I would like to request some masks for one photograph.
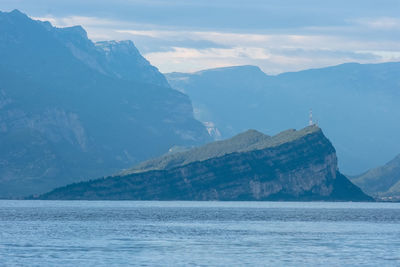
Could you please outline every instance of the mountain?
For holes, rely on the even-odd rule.
[[[208,142],[210,138],[204,126],[194,118],[191,102],[186,95],[170,88],[164,76],[144,58],[130,41],[92,43],[82,27],[56,28],[47,22],[35,21],[17,10],[7,13],[0,12],[0,197],[15,197],[46,192],[56,187],[77,181],[111,174],[149,158],[161,155],[174,146],[192,146]]]
[[[105,72],[123,79],[141,81],[165,87],[170,87],[164,75],[160,73],[156,67],[150,65],[150,64],[139,52],[131,41],[127,40],[128,41],[104,41],[95,43],[96,48],[101,52],[101,57],[99,61],[105,62],[102,65]]]
[[[310,126],[299,131],[289,130],[271,137],[256,131],[251,130],[224,141],[214,142],[201,147],[160,157],[146,162],[119,175],[73,184],[56,189],[39,197],[41,199],[131,200],[296,200],[369,201],[373,200],[338,171],[335,150],[331,143],[317,126]]]
[[[256,66],[242,66],[213,69],[192,73],[171,73],[165,75],[172,87],[188,94],[193,103],[196,118],[206,123],[210,132],[217,132],[216,139],[230,137],[249,128],[255,128],[269,134],[275,134],[280,130],[292,127],[299,128],[308,121],[309,111],[312,107],[314,118],[336,146],[341,170],[350,174],[357,174],[386,162],[400,151],[400,143],[397,138],[400,134],[400,105],[400,63],[364,64],[351,63],[330,67],[282,74],[273,76],[264,73]]]
[[[360,187],[369,194],[386,199],[396,199],[400,200],[400,155],[395,157],[395,158],[384,165],[370,170],[358,176],[352,177],[351,181]]]

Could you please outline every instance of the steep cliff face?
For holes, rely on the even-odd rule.
[[[41,196],[42,199],[125,199],[148,200],[342,200],[367,201],[371,199],[339,172],[337,168],[337,160],[334,148],[318,127],[312,126],[299,131],[290,130],[273,137],[254,135],[254,131],[246,133],[257,137],[258,142],[249,143],[248,147],[243,147],[236,152],[229,151],[218,156],[214,156],[212,152],[201,160],[197,161],[195,157],[190,162],[179,162],[174,158],[176,164],[168,164],[158,170],[158,164],[154,164],[152,169],[148,163],[146,171],[94,180],[89,182],[74,184],[53,191]],[[195,150],[191,150],[190,154],[200,154]],[[239,140],[246,139],[244,135]],[[176,153],[184,154],[189,152]]]
[[[104,66],[108,73],[121,79],[142,81],[164,87],[170,87],[165,77],[159,72],[157,68],[153,66],[143,57],[135,46],[132,41],[128,40],[123,41],[104,41],[95,43],[97,49],[100,53],[102,58],[105,62]]]
[[[161,73],[143,58],[131,42],[113,42],[100,48],[91,41],[82,27],[57,28],[48,23],[33,20],[16,10],[9,13],[0,12],[0,198],[22,197],[31,194],[40,194],[60,186],[94,177],[109,175],[147,159],[163,154],[172,146],[192,146],[202,144],[210,140],[205,127],[194,119],[192,106],[189,97],[169,87]],[[126,61],[117,62],[125,56]]]
[[[140,53],[132,41],[128,40],[118,41],[104,41],[93,43],[88,37],[86,32],[81,26],[77,26],[62,28],[54,28],[47,22],[38,22],[44,25],[48,32],[52,34],[57,39],[70,51],[73,56],[88,67],[105,75],[116,78],[131,81],[146,83],[168,88],[170,87],[164,75],[160,73],[156,67],[151,65]]]

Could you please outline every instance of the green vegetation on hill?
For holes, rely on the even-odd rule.
[[[352,182],[359,186],[366,192],[372,195],[383,197],[388,197],[393,196],[400,197],[400,155],[399,155],[386,164],[382,166],[372,169],[363,174],[352,178]]]
[[[150,160],[144,162],[130,169],[124,171],[121,173],[125,175],[127,174],[141,172],[151,170],[155,170],[170,169],[178,166],[182,166],[197,161],[204,161],[208,159],[222,156],[230,153],[241,152],[264,149],[270,147],[277,146],[297,139],[314,132],[321,131],[317,126],[310,126],[298,131],[292,129],[284,131],[272,137],[259,132],[255,130],[249,130],[243,133],[237,135],[229,139],[210,143],[206,145],[186,151],[169,154]]]

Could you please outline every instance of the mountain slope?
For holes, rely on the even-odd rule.
[[[104,61],[104,69],[110,74],[122,79],[143,81],[165,87],[170,87],[165,77],[160,73],[156,67],[150,65],[150,63],[141,55],[132,42],[128,40],[129,41],[104,41],[95,43],[97,50],[101,52],[101,60]]]
[[[397,138],[400,134],[400,108],[398,104],[400,100],[400,63],[367,64],[363,65],[354,63],[319,69],[315,69],[272,76],[264,74],[259,68],[252,66],[240,66],[207,70],[190,74],[180,73],[165,74],[171,86],[189,95],[194,105],[196,118],[211,125],[209,131],[220,131],[222,138],[226,138],[250,128],[258,129],[272,135],[282,129],[293,127],[299,128],[307,122],[310,108],[312,108],[315,120],[324,128],[327,135],[336,144],[341,168],[345,173],[356,174],[386,162],[400,151],[400,143]]]
[[[191,103],[187,96],[170,88],[162,75],[142,57],[131,42],[111,43],[112,51],[106,51],[107,44],[102,44],[101,48],[90,41],[82,27],[55,28],[48,23],[33,20],[16,10],[9,13],[0,13],[0,197],[14,197],[45,192],[55,187],[76,181],[110,174],[144,160],[164,153],[174,145],[191,146],[203,143],[210,139],[203,125],[194,119]],[[119,57],[125,53],[128,62],[117,63]]]
[[[133,173],[73,184],[54,190],[39,197],[41,199],[120,199],[143,200],[324,200],[341,201],[345,200],[360,201],[372,201],[370,197],[365,194],[338,171],[335,150],[329,141],[318,127],[311,126],[299,131],[290,130],[273,137],[264,136],[260,133],[253,131],[246,132],[229,140],[209,144],[201,148],[194,149],[188,152],[181,152],[172,158],[167,156],[147,163],[138,168]],[[236,152],[229,149],[235,146],[239,148]],[[221,153],[215,153],[219,149],[226,150]],[[244,140],[250,140],[246,146]]]
[[[220,157],[228,154],[246,152],[253,150],[264,149],[268,147],[276,146],[299,138],[305,135],[320,130],[316,127],[308,127],[299,132],[292,129],[282,132],[272,137],[259,132],[255,130],[249,130],[243,133],[237,135],[227,140],[219,141],[207,144],[203,146],[186,151],[178,153],[164,155],[164,156],[146,161],[130,169],[123,172],[123,174],[127,174],[137,172],[141,172],[149,170],[169,169],[198,161],[202,161],[217,157]]]
[[[359,186],[366,192],[372,195],[383,197],[393,197],[400,198],[400,154],[392,160],[384,165],[370,170],[363,174],[351,178],[352,182]]]

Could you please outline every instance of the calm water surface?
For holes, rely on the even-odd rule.
[[[199,202],[95,201],[0,201],[0,266],[110,266],[127,265],[150,266],[237,266],[246,265],[257,266],[272,265],[297,266],[334,265],[400,266],[400,203],[357,203],[245,202]]]

